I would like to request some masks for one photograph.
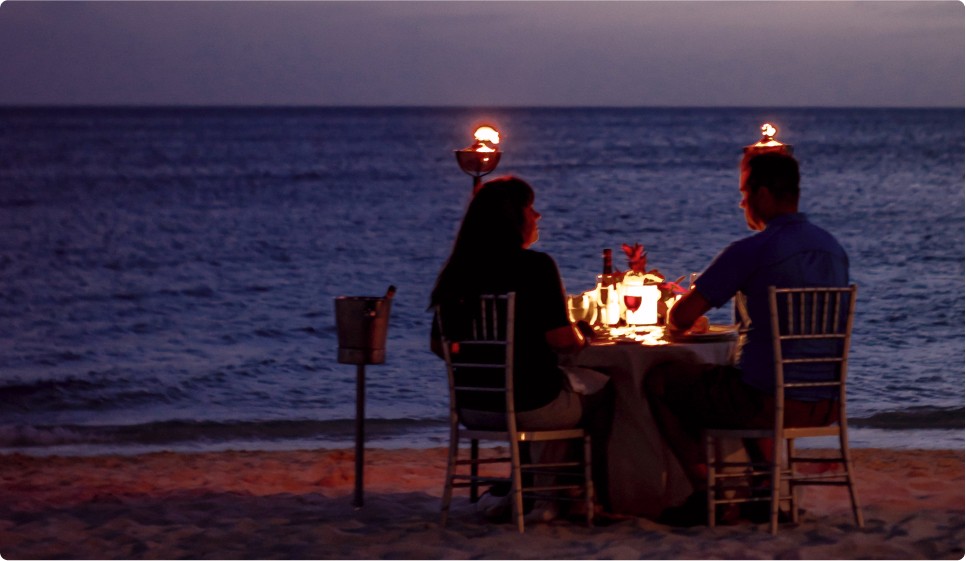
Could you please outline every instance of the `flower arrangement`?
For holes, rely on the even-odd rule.
[[[662,295],[662,300],[687,293],[689,291],[680,285],[684,278],[682,277],[676,281],[667,281],[664,276],[658,269],[646,270],[647,266],[647,253],[644,246],[640,243],[636,243],[632,246],[628,244],[622,244],[622,248],[628,260],[629,270],[643,276],[643,282],[657,282]]]
[[[646,272],[647,260],[647,253],[644,247],[639,243],[635,243],[633,247],[627,244],[622,244],[622,248],[628,259],[629,270],[644,277],[643,282],[662,282],[665,280],[663,275],[656,268]]]

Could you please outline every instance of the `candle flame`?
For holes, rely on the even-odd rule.
[[[768,123],[764,123],[761,128],[762,133],[765,138],[770,139],[777,134],[777,129],[772,125]]]

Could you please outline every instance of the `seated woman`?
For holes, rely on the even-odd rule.
[[[534,192],[526,182],[516,177],[503,177],[486,182],[470,203],[448,260],[438,276],[431,298],[431,306],[439,305],[446,325],[461,325],[461,302],[482,294],[516,293],[514,384],[518,427],[522,430],[548,430],[607,424],[594,413],[611,409],[598,403],[606,400],[609,392],[600,391],[590,397],[572,391],[565,374],[558,366],[557,354],[576,353],[588,343],[588,339],[568,318],[563,285],[555,262],[548,254],[528,249],[539,237],[537,222],[541,215],[533,208]],[[474,428],[498,428],[505,424],[502,406],[497,402],[472,404],[472,410],[461,406],[461,419],[465,425]],[[555,461],[567,453],[566,448],[552,445],[539,452],[541,461]],[[443,356],[435,333],[432,340],[435,353]],[[549,509],[542,516],[548,519],[555,510]],[[593,448],[603,450],[603,443],[595,443]]]

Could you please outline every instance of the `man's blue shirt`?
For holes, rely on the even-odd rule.
[[[732,243],[718,255],[696,281],[696,290],[716,309],[734,297],[736,318],[745,334],[738,363],[744,382],[763,392],[772,393],[774,389],[774,370],[767,293],[768,287],[773,285],[780,288],[830,286],[847,286],[849,282],[849,264],[846,252],[831,234],[810,222],[802,212],[779,216],[771,220],[763,231]],[[835,397],[819,389],[799,393],[794,397],[805,400]],[[821,373],[801,374],[810,378],[826,377]]]

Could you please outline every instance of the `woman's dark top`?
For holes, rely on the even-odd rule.
[[[557,365],[557,356],[546,340],[546,333],[555,328],[571,325],[567,313],[562,282],[555,262],[548,254],[522,249],[507,257],[500,267],[494,267],[468,282],[465,297],[470,299],[481,294],[497,294],[516,293],[514,380],[515,408],[519,411],[534,410],[548,404],[557,397],[563,386],[564,375]],[[443,323],[451,341],[459,341],[469,329],[469,317],[460,299],[442,302]],[[461,399],[458,407],[491,411],[503,411],[505,406],[502,396],[496,394],[472,400]]]

